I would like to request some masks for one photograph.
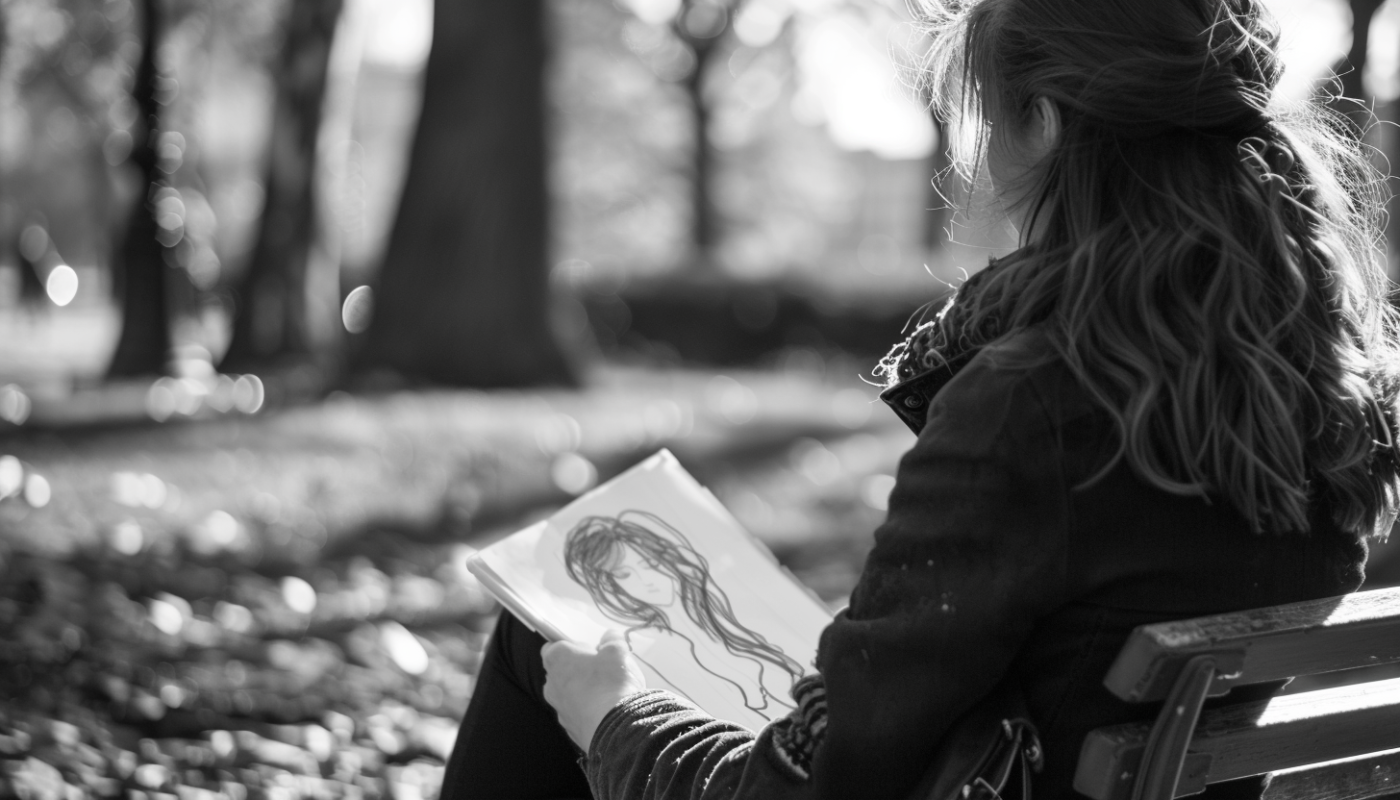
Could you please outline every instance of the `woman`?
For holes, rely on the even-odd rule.
[[[637,657],[665,682],[667,654],[696,663],[716,678],[718,684],[736,695],[736,701],[771,720],[793,708],[788,698],[793,683],[803,675],[800,665],[760,634],[745,627],[736,618],[726,594],[711,581],[708,563],[679,532],[654,514],[633,510],[611,517],[592,516],[582,519],[566,534],[564,556],[567,572],[608,616],[625,627],[624,638],[630,651],[648,653]],[[656,646],[661,638],[677,638],[676,646]],[[717,647],[732,656],[723,658]],[[734,665],[749,665],[737,672]]]
[[[1284,113],[1271,99],[1280,75],[1277,32],[1256,0],[949,0],[930,9],[934,47],[927,72],[969,175],[984,169],[1021,238],[1021,248],[965,283],[937,321],[918,330],[884,362],[892,404],[920,435],[901,463],[887,515],[848,608],[823,632],[814,675],[798,685],[799,711],[755,734],[711,717],[663,691],[645,690],[624,645],[610,638],[596,649],[553,643],[542,652],[548,672],[542,695],[579,749],[590,788],[598,798],[899,798],[914,788],[949,725],[1005,683],[1021,688],[1046,749],[1035,795],[1068,799],[1079,746],[1090,729],[1142,717],[1103,689],[1102,678],[1129,631],[1140,624],[1328,596],[1355,590],[1362,581],[1367,537],[1387,531],[1395,518],[1397,347],[1379,252],[1377,179],[1343,127],[1315,109]],[[1203,797],[1259,797],[1258,779],[1214,785]],[[473,752],[484,734],[468,720],[458,752]],[[516,665],[518,681],[537,679],[540,667]],[[526,647],[507,620],[503,641]],[[1235,700],[1271,690],[1237,689]]]

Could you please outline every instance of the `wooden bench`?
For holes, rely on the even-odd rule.
[[[1110,726],[1091,732],[1082,746],[1074,789],[1095,800],[1163,800],[1200,793],[1208,784],[1268,773],[1266,800],[1366,800],[1400,794],[1400,678],[1381,679],[1275,697],[1270,700],[1201,710],[1206,697],[1222,695],[1237,686],[1400,662],[1400,587],[1237,613],[1139,627],[1130,636],[1104,681],[1115,696],[1132,703],[1164,702],[1156,722]]]

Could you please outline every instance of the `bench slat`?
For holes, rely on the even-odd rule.
[[[1167,695],[1183,663],[1194,655],[1215,652],[1237,656],[1229,671],[1218,678],[1212,694],[1222,694],[1234,685],[1279,680],[1295,676],[1400,661],[1400,587],[1268,608],[1140,627],[1133,632],[1104,680],[1111,693],[1129,702],[1159,701]]]
[[[1208,784],[1351,756],[1359,752],[1372,752],[1400,747],[1400,678],[1277,697],[1267,701],[1233,705],[1201,713],[1177,796],[1199,792]],[[1096,800],[1117,800],[1128,797],[1151,725],[1146,722],[1100,728],[1085,738],[1074,788]]]
[[[1277,772],[1271,776],[1262,800],[1368,800],[1390,794],[1400,794],[1400,748],[1384,752]]]

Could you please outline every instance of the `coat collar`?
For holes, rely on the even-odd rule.
[[[974,349],[959,354],[940,365],[892,386],[882,392],[879,396],[911,430],[917,436],[925,425],[929,405],[937,394],[979,351]]]

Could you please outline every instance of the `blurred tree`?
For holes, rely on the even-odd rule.
[[[1359,109],[1354,103],[1349,103],[1344,109],[1351,118],[1363,124],[1369,109],[1370,96],[1364,86],[1364,73],[1368,56],[1371,23],[1385,0],[1349,0],[1348,4],[1352,15],[1352,39],[1348,54],[1333,68],[1340,77],[1342,98],[1362,104]]]
[[[266,195],[257,238],[246,270],[236,290],[236,307],[231,341],[220,366],[226,371],[247,371],[276,362],[315,360],[325,355],[320,349],[335,336],[335,314],[317,313],[317,305],[335,307],[339,299],[334,263],[318,265],[332,270],[331,280],[318,280],[311,270],[318,234],[324,230],[316,195],[317,149],[334,39],[344,0],[292,0],[278,66],[272,75],[277,87],[264,183]]]
[[[133,205],[125,231],[114,257],[113,270],[122,310],[122,330],[107,372],[110,378],[162,373],[166,370],[171,345],[170,324],[170,294],[167,282],[166,252],[175,244],[156,219],[163,192],[175,191],[169,186],[169,173],[157,155],[161,130],[160,111],[175,92],[175,82],[163,74],[158,61],[165,14],[161,0],[143,0],[140,4],[142,47],[131,92],[138,113],[131,130],[132,147],[127,161],[137,167],[144,192]]]
[[[952,217],[952,199],[950,192],[955,185],[957,178],[951,169],[951,155],[947,127],[935,114],[931,114],[934,127],[936,141],[929,154],[927,161],[930,178],[924,215],[923,245],[928,252],[942,249],[948,244],[950,237],[949,227]]]
[[[1351,15],[1352,38],[1348,53],[1332,67],[1340,85],[1340,94],[1331,97],[1332,105],[1353,122],[1355,134],[1376,146],[1376,166],[1386,172],[1392,193],[1400,192],[1400,182],[1394,165],[1400,164],[1400,135],[1396,134],[1394,124],[1375,124],[1378,120],[1384,123],[1393,123],[1397,109],[1395,101],[1377,109],[1374,96],[1365,86],[1364,76],[1370,53],[1371,24],[1386,0],[1347,0]],[[1392,277],[1396,277],[1397,264],[1394,255],[1400,248],[1400,216],[1392,206],[1386,225],[1387,250],[1392,256],[1390,269]]]
[[[126,159],[128,146],[114,152],[111,161],[104,157],[103,142],[118,127],[126,137],[125,126],[134,112],[128,84],[135,65],[125,52],[140,41],[130,0],[96,3],[91,0],[4,0],[0,7],[3,24],[4,67],[0,72],[0,101],[3,105],[4,136],[0,136],[0,240],[43,242],[48,249],[30,246],[32,259],[20,258],[23,291],[27,297],[44,298],[44,282],[52,268],[63,262],[58,249],[81,264],[108,265],[113,248],[111,236],[129,205],[119,195],[124,183],[109,167]],[[23,237],[24,231],[36,225],[39,236]]]
[[[27,256],[22,248],[17,248],[18,254],[20,280],[19,297],[22,304],[31,307],[40,306],[46,295],[45,286],[41,276],[38,264]]]
[[[403,192],[380,275],[373,318],[354,366],[359,372],[386,369],[408,379],[464,386],[497,386],[573,382],[573,374],[550,329],[548,268],[549,212],[546,189],[543,78],[546,54],[542,0],[435,1],[433,39],[424,77],[423,100]]]
[[[620,5],[627,7],[649,31],[639,36],[624,29],[623,39],[633,39],[628,46],[664,81],[672,81],[682,90],[689,113],[688,125],[691,141],[684,172],[688,184],[689,226],[689,263],[701,273],[717,268],[716,252],[722,237],[722,216],[714,195],[718,152],[711,133],[713,120],[718,102],[710,70],[734,26],[734,19],[747,0],[681,0],[673,4],[648,0],[624,0]],[[638,38],[654,40],[639,47]]]
[[[38,220],[23,228],[15,243],[15,248],[18,258],[20,278],[19,298],[25,306],[34,307],[42,305],[46,298],[45,277],[53,263],[47,263],[53,247],[52,242],[45,227]]]
[[[690,104],[692,113],[691,190],[691,243],[693,248],[692,263],[697,269],[710,270],[715,267],[715,250],[719,242],[719,215],[713,192],[716,149],[710,134],[712,101],[706,94],[706,79],[709,67],[725,36],[732,28],[734,16],[745,0],[684,0],[670,26],[674,33],[692,52],[694,60],[693,66],[681,82]]]

